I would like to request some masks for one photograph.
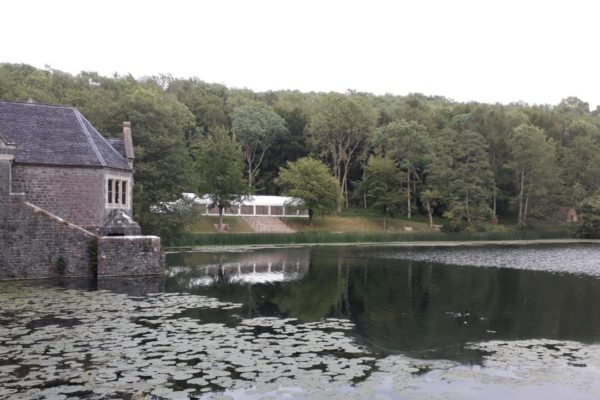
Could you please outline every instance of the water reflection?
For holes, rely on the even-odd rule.
[[[310,258],[310,249],[305,248],[263,252],[209,254],[205,253],[182,253],[173,256],[170,260],[171,265],[167,274],[169,278],[177,282],[179,286],[189,289],[199,286],[209,286],[226,283],[233,284],[263,284],[298,280],[308,273]]]
[[[242,311],[237,314],[245,317],[266,316],[291,317],[306,321],[317,321],[324,318],[348,318],[355,323],[354,336],[373,351],[384,354],[400,353],[422,358],[442,357],[465,362],[479,362],[480,354],[463,349],[468,342],[540,338],[600,342],[600,280],[593,277],[504,268],[479,268],[428,262],[424,256],[418,261],[389,256],[391,249],[338,247],[333,248],[292,249],[285,259],[286,250],[262,250],[239,254],[209,254],[183,255],[170,259],[170,264],[176,265],[167,281],[167,291],[185,290],[243,304]],[[291,279],[241,280],[239,266],[261,265],[264,270],[270,258],[272,266],[281,264],[278,260],[297,260],[301,257],[302,273]],[[566,260],[572,259],[575,263],[589,265],[591,261],[580,257],[600,257],[599,248],[588,248],[582,253],[579,246],[563,246],[555,249]],[[189,316],[225,322],[232,316],[196,314]],[[235,278],[220,280],[211,268],[227,271]],[[198,285],[207,276],[211,277],[211,286]],[[527,248],[527,255],[535,255],[535,248]],[[478,258],[477,249],[472,249],[471,258]],[[258,274],[253,268],[249,275]]]

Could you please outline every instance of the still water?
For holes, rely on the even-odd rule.
[[[463,361],[478,361],[477,355],[463,349],[465,343],[492,339],[511,340],[538,338],[600,342],[600,249],[595,246],[541,247],[535,248],[509,247],[406,249],[370,248],[309,248],[253,251],[248,253],[183,253],[170,255],[169,262],[172,266],[166,284],[167,291],[185,291],[243,304],[242,309],[208,316],[199,311],[195,314],[198,318],[226,323],[234,318],[248,318],[263,316],[315,321],[330,317],[350,319],[355,325],[353,335],[372,351],[384,354],[407,353],[417,357],[440,357]],[[535,271],[540,265],[548,265],[554,272]],[[492,266],[509,264],[503,260],[510,260],[514,268]],[[478,268],[464,264],[490,267]]]
[[[169,254],[167,276],[159,279],[124,279],[93,282],[71,281],[46,284],[41,288],[24,284],[0,285],[0,398],[86,397],[91,398],[218,398],[258,399],[263,398],[453,398],[600,399],[600,246],[595,244],[405,248],[385,246],[313,247],[257,249]]]

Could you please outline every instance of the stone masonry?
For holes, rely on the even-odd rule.
[[[137,236],[141,229],[132,218],[133,166],[134,157],[130,122],[123,124],[123,139],[105,139],[77,109],[70,107],[0,101],[0,280],[13,279],[150,275],[163,274],[165,263],[159,236]]]
[[[52,213],[68,220],[73,223],[90,229],[101,226],[111,210],[106,207],[106,176],[128,178],[132,173],[98,168],[81,168],[61,166],[23,165],[14,165],[12,171],[12,193],[25,193],[26,201],[45,209]],[[131,209],[126,207],[125,211],[131,214]],[[128,198],[132,196],[131,189]]]
[[[23,196],[11,194],[9,202],[4,204],[3,210],[0,214],[0,241],[2,245],[0,253],[0,279],[19,279],[94,276],[97,262],[96,254],[97,238],[94,234],[53,215],[42,209],[24,201]]]
[[[159,275],[164,273],[165,258],[162,251],[160,238],[156,236],[106,236],[100,238],[98,244],[98,277],[124,276],[131,275],[150,275],[154,274]]]

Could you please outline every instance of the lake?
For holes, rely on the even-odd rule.
[[[428,247],[346,246],[229,249],[168,254],[166,277],[84,281],[0,283],[0,397],[15,398],[224,398],[257,399],[263,398],[500,399],[595,399],[600,393],[600,244],[566,244],[561,245]]]

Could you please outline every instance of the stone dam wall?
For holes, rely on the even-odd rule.
[[[155,236],[118,236],[100,237],[45,210],[25,201],[24,195],[10,194],[5,202],[0,202],[0,280],[21,279],[118,276],[159,275],[164,273],[165,261],[161,246],[160,238]]]
[[[97,262],[95,248],[97,244],[97,237],[92,233],[55,216],[48,212],[27,202],[19,195],[11,195],[8,202],[3,205],[3,209],[0,213],[0,279],[17,279],[94,276]]]
[[[159,275],[164,273],[165,258],[162,250],[160,237],[154,236],[104,236],[99,239],[98,246],[98,277],[106,277],[136,275]]]

